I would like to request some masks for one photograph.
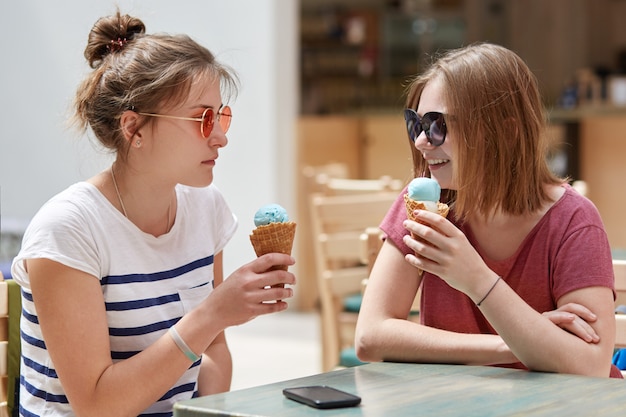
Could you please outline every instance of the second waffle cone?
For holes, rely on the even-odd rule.
[[[250,240],[254,248],[256,255],[259,256],[269,253],[282,253],[291,255],[292,248],[295,235],[296,222],[286,222],[284,223],[271,223],[267,225],[259,226],[253,230],[250,236]],[[287,265],[276,265],[271,270],[281,269],[287,271]]]

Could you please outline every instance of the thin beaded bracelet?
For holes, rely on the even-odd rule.
[[[188,358],[194,363],[200,359],[200,356],[196,355],[189,347],[184,341],[177,331],[174,326],[169,328],[168,332],[177,346],[185,355]]]
[[[501,278],[499,275],[497,279],[491,287],[487,292],[483,298],[477,303],[475,304],[479,307],[483,302],[489,295],[501,279]]]

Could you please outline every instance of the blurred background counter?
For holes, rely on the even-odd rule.
[[[617,252],[624,252],[626,248],[626,217],[624,207],[626,207],[626,107],[600,105],[598,106],[579,107],[575,109],[552,111],[549,116],[553,124],[562,126],[564,134],[560,148],[563,153],[569,156],[569,170],[565,173],[573,178],[585,181],[587,188],[587,196],[599,210],[606,228],[611,246]]]

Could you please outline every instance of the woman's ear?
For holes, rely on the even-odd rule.
[[[141,133],[139,132],[138,125],[139,115],[135,112],[131,110],[126,110],[121,116],[120,120],[120,124],[121,130],[127,142],[131,142],[133,139],[141,141]]]

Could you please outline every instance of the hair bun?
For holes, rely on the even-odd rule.
[[[94,25],[89,35],[87,46],[84,51],[84,55],[91,68],[95,68],[100,65],[107,55],[122,50],[128,42],[133,40],[136,36],[145,33],[145,25],[141,20],[128,15],[122,15],[118,9],[115,15],[100,18]]]

